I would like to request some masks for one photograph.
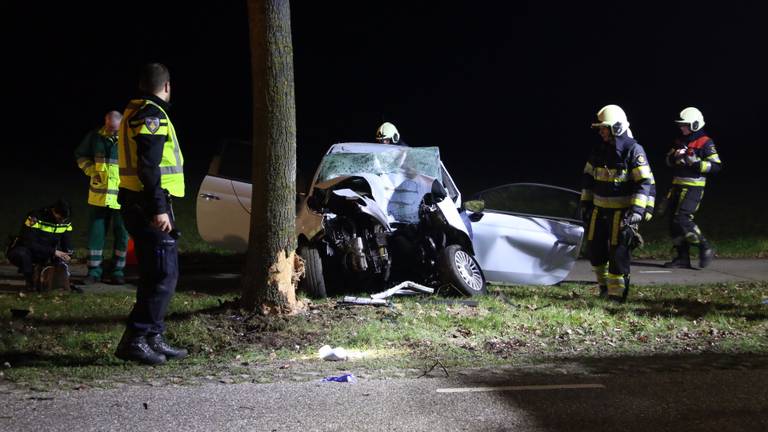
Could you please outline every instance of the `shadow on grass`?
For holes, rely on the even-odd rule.
[[[699,319],[709,314],[717,314],[729,317],[742,318],[748,321],[768,320],[768,308],[758,303],[750,305],[716,302],[703,302],[681,298],[651,299],[633,298],[631,290],[629,299],[624,305],[631,307],[634,314],[650,317],[684,317],[688,319]],[[623,314],[627,312],[626,308],[619,307],[619,303],[587,297],[577,296],[573,293],[557,291],[537,292],[539,299],[548,299],[563,305],[567,305],[577,309],[581,305],[586,308],[590,308],[603,305],[608,313],[615,314]],[[530,293],[517,293],[500,290],[491,294],[506,298],[508,304],[516,305],[510,299],[526,300],[530,298]],[[574,301],[580,298],[588,300],[586,305]],[[572,283],[581,284],[577,281]]]
[[[106,365],[112,363],[103,355],[78,356],[63,354],[55,354],[43,353],[35,351],[13,351],[0,353],[0,363],[9,362],[14,368],[23,367],[48,368],[63,367],[80,367],[102,365]]]
[[[123,315],[111,315],[109,316],[87,317],[42,318],[32,317],[25,318],[18,322],[35,327],[46,327],[75,326],[82,329],[107,325],[122,324],[126,322],[127,316]],[[231,307],[223,304],[206,308],[189,311],[172,313],[166,316],[165,321],[170,322],[178,322],[188,319],[193,316],[203,314],[209,314],[225,310]]]

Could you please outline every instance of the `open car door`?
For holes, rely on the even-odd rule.
[[[220,154],[214,157],[199,190],[196,207],[198,231],[204,240],[214,246],[239,252],[243,252],[247,249],[250,224],[251,190],[250,180],[251,166],[251,147],[249,143],[238,141],[227,141],[222,145]]]
[[[528,183],[521,183],[501,186],[478,193],[472,198],[484,201],[485,207],[479,220],[472,223],[475,256],[483,270],[487,280],[506,283],[551,285],[562,281],[571,270],[580,252],[584,231],[579,215],[579,192],[559,187]]]

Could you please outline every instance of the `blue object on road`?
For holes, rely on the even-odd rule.
[[[356,377],[352,374],[342,374],[344,375],[326,377],[321,380],[323,382],[343,382],[356,383],[357,381]]]

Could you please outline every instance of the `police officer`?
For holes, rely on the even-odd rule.
[[[74,153],[78,166],[90,179],[88,202],[89,206],[88,273],[83,282],[87,285],[100,281],[102,276],[102,257],[106,234],[112,224],[114,237],[113,267],[109,281],[114,284],[125,284],[124,271],[128,238],[128,234],[119,211],[120,207],[117,201],[119,178],[117,134],[122,116],[118,111],[111,111],[105,115],[104,126],[88,133]]]
[[[49,263],[59,265],[68,263],[73,252],[71,239],[72,225],[70,221],[70,207],[67,201],[60,199],[52,205],[29,212],[22,226],[21,233],[14,239],[6,252],[6,256],[11,263],[18,267],[18,271],[24,275],[27,290],[35,288],[34,265],[45,265]]]
[[[376,134],[376,142],[384,144],[395,144],[403,146],[408,146],[402,139],[395,125],[389,122],[384,122],[378,127]]]
[[[139,83],[140,97],[130,101],[121,120],[118,140],[120,183],[118,199],[127,229],[134,240],[140,275],[135,304],[128,318],[127,327],[116,351],[117,358],[149,364],[160,364],[168,360],[186,357],[188,351],[170,346],[164,339],[164,318],[178,280],[178,255],[171,197],[184,197],[183,158],[174,127],[168,115],[171,88],[169,70],[159,62],[144,65]]]
[[[699,247],[699,266],[703,268],[709,265],[714,256],[714,251],[694,221],[694,215],[698,209],[702,200],[707,176],[721,170],[721,162],[713,141],[702,129],[705,124],[702,112],[695,107],[687,107],[680,112],[680,119],[676,120],[682,135],[667,154],[666,162],[673,170],[672,186],[667,196],[667,209],[670,215],[670,234],[677,254],[670,262],[664,263],[665,267],[674,268],[691,268],[689,250],[691,245]]]
[[[629,284],[631,243],[626,236],[633,232],[639,222],[649,217],[652,211],[654,179],[643,148],[633,138],[627,117],[623,110],[617,105],[606,105],[597,114],[598,121],[591,126],[598,129],[602,142],[595,146],[584,168],[581,201],[581,209],[587,232],[587,245],[591,263],[596,274],[600,295],[625,300],[628,293]]]

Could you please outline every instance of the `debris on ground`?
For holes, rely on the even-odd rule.
[[[435,359],[435,363],[428,369],[422,374],[416,378],[420,378],[429,374],[435,367],[439,365],[445,374],[446,378],[450,376],[447,370],[447,369],[439,359]]]
[[[357,383],[357,379],[353,374],[349,373],[350,374],[345,374],[338,376],[332,376],[326,377],[321,380],[321,382],[340,382]]]
[[[372,294],[368,297],[363,297],[345,296],[339,304],[369,305],[378,306],[385,306],[391,304],[386,299],[394,295],[405,295],[428,294],[433,294],[435,289],[410,281],[405,281],[381,292]]]
[[[328,361],[342,361],[347,359],[348,355],[346,351],[343,347],[339,347],[333,348],[329,345],[325,345],[320,348],[319,353],[320,359]]]

